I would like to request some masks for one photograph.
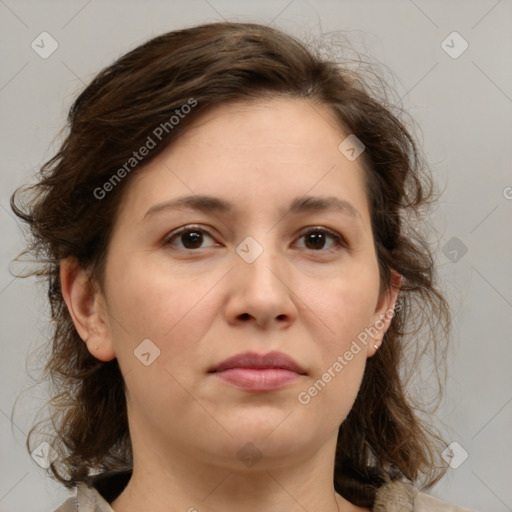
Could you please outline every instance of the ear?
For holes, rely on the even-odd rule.
[[[103,361],[110,361],[116,357],[111,339],[107,311],[102,294],[93,283],[85,270],[79,264],[75,258],[70,257],[60,261],[60,277],[63,297],[78,334],[87,345],[89,352],[96,358]]]
[[[372,319],[371,327],[367,330],[370,332],[371,338],[367,346],[367,356],[370,357],[374,355],[382,343],[383,338],[391,323],[395,311],[395,307],[402,281],[402,276],[397,272],[391,269],[391,274],[390,281],[384,291],[380,294],[376,309]]]

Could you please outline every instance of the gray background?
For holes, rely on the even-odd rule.
[[[438,415],[450,434],[448,440],[457,441],[470,456],[456,469],[449,469],[447,476],[431,491],[434,495],[483,512],[512,510],[511,462],[512,446],[511,326],[512,293],[510,265],[512,253],[511,221],[512,217],[511,129],[512,83],[510,52],[512,45],[512,1],[450,1],[405,0],[387,1],[330,1],[296,0],[237,2],[232,0],[156,1],[26,1],[0,0],[1,65],[0,76],[1,135],[0,255],[1,394],[0,407],[0,511],[53,511],[70,493],[46,477],[24,448],[25,435],[45,393],[36,387],[25,392],[11,424],[12,403],[30,383],[25,367],[28,351],[41,344],[48,329],[44,291],[31,279],[15,279],[9,272],[9,262],[21,246],[20,230],[7,202],[14,187],[31,180],[34,170],[56,151],[56,138],[74,96],[94,75],[121,54],[157,34],[195,24],[223,20],[269,23],[298,35],[345,30],[354,46],[390,68],[394,73],[396,91],[421,128],[421,141],[439,184],[447,187],[432,221],[440,236],[436,256],[442,283],[454,309],[454,327],[446,399]],[[30,46],[42,31],[48,31],[60,46],[51,56],[44,60]],[[470,44],[467,50],[456,59],[447,54],[440,43],[455,30]],[[448,43],[458,50],[460,42]]]

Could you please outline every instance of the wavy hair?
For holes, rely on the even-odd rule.
[[[372,506],[377,488],[386,481],[404,477],[430,488],[447,469],[438,458],[443,441],[433,426],[425,422],[423,406],[408,388],[409,375],[417,369],[421,355],[432,355],[441,397],[441,376],[450,329],[449,304],[437,286],[433,254],[423,229],[428,208],[437,200],[434,182],[411,131],[400,117],[404,112],[376,90],[365,71],[322,55],[320,51],[279,30],[256,24],[227,22],[206,24],[162,34],[126,53],[104,70],[80,93],[70,108],[65,137],[57,153],[40,168],[37,183],[17,189],[10,198],[13,211],[29,226],[25,254],[32,254],[37,262],[35,273],[46,283],[52,318],[51,344],[47,344],[41,380],[50,384],[52,397],[46,407],[49,432],[59,456],[48,468],[49,474],[69,488],[86,479],[89,473],[132,468],[132,460],[123,379],[116,359],[104,363],[92,357],[76,330],[62,296],[59,272],[61,259],[74,256],[83,268],[89,269],[91,280],[103,286],[104,265],[112,228],[125,188],[142,165],[124,173],[121,179],[112,182],[113,177],[158,127],[167,126],[158,144],[143,161],[147,164],[182,134],[200,114],[222,103],[278,97],[300,98],[329,107],[336,115],[341,133],[354,134],[366,145],[360,160],[363,166],[381,282],[388,287],[392,269],[402,276],[400,303],[378,353],[367,361],[362,383],[352,409],[339,429],[333,485],[342,496],[360,506]],[[183,112],[192,99],[197,103],[170,128],[171,117]],[[27,438],[27,449],[31,449],[35,425]],[[110,179],[109,194],[99,192]],[[22,203],[20,194],[31,196]]]

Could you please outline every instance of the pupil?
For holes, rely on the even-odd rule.
[[[185,233],[181,236],[186,237],[181,239],[184,243],[185,248],[197,248],[201,245],[202,239],[202,234],[198,232],[194,232],[190,231],[192,232]],[[191,244],[194,247],[190,247]],[[190,242],[192,243],[187,243]]]
[[[315,234],[310,234],[307,238],[308,240],[312,240],[313,241],[313,245],[315,249],[322,249],[325,242],[324,234],[322,233],[313,233]]]

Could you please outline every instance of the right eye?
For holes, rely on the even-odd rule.
[[[211,235],[205,230],[199,227],[188,225],[170,234],[165,241],[165,245],[170,245],[179,249],[186,250],[195,250],[204,248],[205,247],[200,247],[204,240],[205,235],[210,238],[213,239]],[[176,240],[180,241],[182,244],[181,248],[173,243]]]

